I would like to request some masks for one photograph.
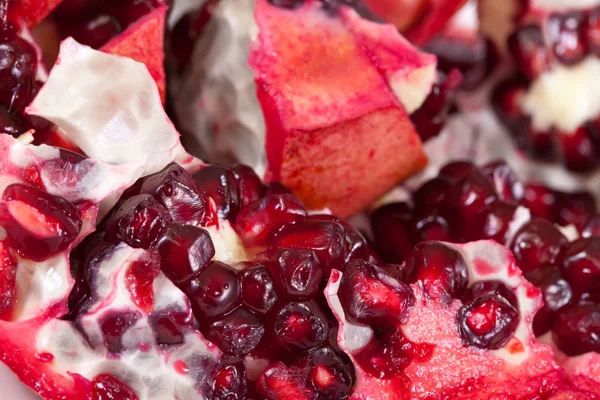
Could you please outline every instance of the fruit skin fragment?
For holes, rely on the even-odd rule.
[[[435,58],[420,54],[399,36],[394,36],[393,27],[363,21],[351,8],[342,7],[330,13],[323,12],[319,2],[309,1],[292,11],[274,6],[264,0],[257,0],[255,16],[260,32],[249,59],[250,65],[254,69],[258,96],[266,121],[267,180],[281,180],[303,199],[308,208],[319,209],[327,207],[339,216],[352,215],[405,178],[421,169],[426,163],[420,140],[406,113],[415,110],[428,93],[434,78],[429,67],[435,64]]]

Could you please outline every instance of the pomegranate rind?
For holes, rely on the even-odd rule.
[[[531,320],[541,305],[541,297],[539,291],[522,277],[520,270],[516,266],[512,254],[504,247],[492,241],[482,241],[459,245],[449,245],[461,252],[467,261],[471,283],[482,280],[501,280],[519,299],[520,322],[512,338],[498,350],[484,350],[467,346],[460,338],[456,324],[456,316],[461,304],[457,299],[449,304],[426,295],[420,282],[411,285],[416,298],[415,305],[410,311],[406,323],[400,326],[409,341],[421,343],[430,343],[435,345],[432,356],[427,362],[409,364],[402,377],[384,380],[369,375],[353,360],[353,353],[367,344],[373,332],[370,327],[347,322],[337,294],[342,275],[340,271],[333,271],[325,292],[326,298],[340,325],[337,339],[341,349],[348,354],[353,361],[357,375],[357,385],[351,399],[370,399],[376,392],[381,399],[402,399],[425,398],[432,395],[436,398],[486,399],[499,398],[526,398],[543,393],[549,393],[563,386],[563,372],[554,361],[552,349],[536,341],[531,326]],[[409,389],[400,390],[410,381]]]
[[[162,102],[164,103],[166,94],[166,77],[164,69],[164,49],[163,45],[164,41],[165,21],[168,8],[166,5],[162,5],[129,26],[126,30],[105,44],[100,50],[112,54],[128,57],[134,60],[145,64],[156,83],[159,91]]]
[[[402,100],[425,97],[420,95],[396,96],[389,83],[411,76],[412,69],[426,71],[417,87],[430,88],[430,73],[434,58],[415,56],[416,50],[401,38],[386,39],[380,47],[371,40],[396,34],[392,27],[361,21],[352,9],[344,6],[327,14],[316,1],[308,1],[294,11],[272,6],[265,0],[257,0],[255,15],[259,30],[258,41],[251,51],[250,64],[255,71],[258,96],[266,122],[267,180],[280,180],[300,196],[308,207],[314,209],[330,208],[336,215],[347,216],[353,214],[387,191],[395,184],[423,167],[426,160],[417,134],[405,110],[416,105],[403,106]],[[364,170],[370,171],[366,180]]]

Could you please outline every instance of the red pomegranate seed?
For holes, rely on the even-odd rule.
[[[508,40],[508,46],[521,72],[531,79],[534,79],[547,70],[549,63],[549,56],[545,46],[543,34],[540,28],[536,25],[529,25],[520,28],[511,35]]]
[[[515,303],[514,295],[500,282],[487,283],[488,287],[484,284],[470,288],[463,300],[464,304],[458,311],[457,318],[458,330],[465,343],[483,349],[497,349],[505,345],[513,335],[518,325],[520,317]],[[508,291],[513,297],[509,300],[505,295]]]
[[[566,308],[560,311],[558,316],[553,326],[553,336],[559,348],[569,356],[574,356],[590,352],[600,352],[600,304],[584,303],[571,308]]]
[[[442,292],[449,294],[455,298],[459,298],[466,292],[469,279],[466,262],[463,257],[458,251],[439,242],[424,242],[416,246],[411,257],[407,263],[407,269],[408,273],[407,282],[411,283],[422,281],[426,289],[432,295],[441,295],[438,293],[438,285]]]
[[[341,358],[337,356],[333,350],[327,347],[323,347],[310,352],[308,356],[303,369],[307,370],[307,385],[321,396],[318,398],[329,399],[346,399],[350,396],[353,383],[353,377],[351,372],[346,366]]]
[[[558,202],[557,207],[557,223],[564,226],[572,224],[579,228],[583,227],[592,215],[596,213],[597,210],[596,201],[593,195],[588,192],[572,192],[574,193],[557,192],[557,198]]]
[[[563,275],[570,284],[577,297],[583,297],[591,296],[600,300],[599,292],[600,288],[600,237],[590,237],[576,240],[568,245],[562,257],[561,268]]]
[[[144,312],[151,312],[154,307],[154,290],[153,285],[155,278],[160,274],[160,265],[157,257],[154,257],[146,262],[138,261],[131,264],[125,276],[125,283],[133,302]]]
[[[0,210],[0,218],[9,237],[9,244],[17,250],[24,257],[36,261],[42,261],[66,249],[77,237],[82,227],[82,222],[79,210],[72,204],[61,197],[55,196],[34,187],[22,184],[12,184],[7,187],[3,194],[3,204]]]
[[[236,165],[233,169],[234,174],[239,183],[240,202],[240,206],[243,207],[261,198],[263,194],[263,186],[261,180],[251,167],[243,165]]]
[[[136,248],[143,248],[148,249],[156,246],[172,220],[167,210],[154,199],[151,195],[145,194],[140,194],[129,199],[122,203],[118,209],[111,215],[107,221],[105,230],[107,239],[114,242],[124,242],[130,246]]]
[[[297,368],[288,368],[282,362],[278,362],[267,367],[260,376],[256,384],[257,392],[261,397],[267,400],[315,400],[317,395],[310,389],[305,384],[304,372]]]
[[[242,400],[246,399],[248,390],[247,386],[246,371],[243,361],[239,358],[229,356],[225,356],[220,359],[218,364],[214,368],[210,375],[208,393],[208,399],[238,400]]]
[[[95,377],[92,381],[93,389],[92,400],[138,400],[138,397],[132,389],[124,383],[113,376],[109,374],[102,374]]]
[[[596,8],[590,12],[585,25],[585,36],[589,50],[598,56],[600,53],[600,9]]]
[[[137,322],[140,317],[140,313],[133,311],[125,311],[127,312],[114,313],[104,316],[100,324],[101,330],[104,336],[104,341],[108,350],[113,353],[120,353],[122,349],[122,338],[126,331]]]
[[[395,203],[388,204],[375,210],[371,216],[371,224],[378,253],[380,254],[384,261],[392,263],[401,263],[410,257],[414,243],[415,234],[412,218],[412,211],[406,203]]]
[[[573,65],[579,62],[586,57],[588,50],[587,42],[585,39],[585,22],[583,13],[579,12],[570,12],[565,14],[561,13],[552,14],[549,19],[548,28],[548,34],[553,51],[556,57],[565,65]]]
[[[272,308],[278,299],[273,281],[269,272],[265,266],[261,265],[256,265],[243,270],[241,279],[242,285],[242,299],[243,305],[252,311],[261,315],[266,315]]]
[[[489,177],[494,184],[497,192],[501,199],[507,202],[519,202],[522,198],[524,194],[524,188],[514,172],[506,162],[502,161],[496,161],[487,164],[482,167],[483,172]]]
[[[556,218],[556,210],[558,206],[558,201],[556,192],[540,184],[526,184],[524,194],[522,201],[522,205],[528,208],[533,216],[547,219],[553,222]]]
[[[5,104],[10,104],[14,90],[18,84],[28,81],[34,82],[37,70],[37,56],[34,47],[28,42],[13,32],[4,32],[3,36],[0,40],[0,59],[4,61],[0,65],[0,100]]]
[[[345,247],[344,230],[339,223],[317,220],[308,220],[284,226],[281,231],[277,233],[277,245],[282,247],[305,250],[313,250],[319,259],[323,271],[324,277],[327,277],[332,269],[342,270],[345,263]]]
[[[207,222],[210,218],[210,212],[208,209],[208,199],[202,194],[200,189],[191,175],[183,168],[177,164],[173,163],[159,172],[144,178],[140,183],[139,193],[152,195],[158,202],[168,210],[174,222],[184,225],[200,225],[207,226]]]
[[[427,343],[414,343],[408,340],[403,334],[400,328],[396,326],[374,329],[374,334],[370,342],[353,354],[356,361],[365,372],[374,377],[381,379],[389,379],[397,377],[413,362],[423,362],[429,359],[433,353],[435,345]]]
[[[242,208],[236,217],[234,227],[246,246],[265,245],[271,241],[274,234],[286,224],[300,222],[306,218],[306,211],[303,206],[301,201],[293,194],[276,194],[266,196]]]
[[[274,284],[280,296],[284,296],[290,299],[306,300],[315,296],[321,287],[321,283],[322,279],[327,277],[323,274],[323,269],[319,260],[315,252],[311,250],[305,250],[282,248],[271,248],[257,255],[255,262],[263,264],[267,267],[273,279]]]
[[[589,126],[581,126],[574,132],[561,132],[556,136],[559,138],[563,161],[568,169],[577,172],[584,172],[596,168],[600,163],[600,147],[594,139]]]
[[[239,307],[238,309],[210,325],[207,332],[207,339],[217,345],[220,349],[226,353],[241,356],[246,355],[256,348],[263,336],[265,331],[263,323],[255,316],[251,313]]]
[[[477,239],[491,239],[503,245],[507,244],[508,240],[508,233],[510,225],[514,218],[518,207],[516,205],[507,203],[503,201],[496,201],[487,206],[485,211],[477,215],[473,222],[474,230],[474,234]]]
[[[265,196],[275,194],[292,194],[293,192],[287,187],[281,183],[279,182],[272,182],[264,185],[264,194]]]
[[[118,20],[121,26],[125,27],[136,21],[145,15],[149,13],[161,3],[157,0],[123,0],[116,2],[117,6],[109,7],[107,11]]]
[[[514,131],[524,122],[524,115],[521,107],[522,99],[525,95],[528,89],[527,82],[522,78],[511,78],[500,83],[493,92],[491,100],[494,110],[498,115],[502,121]]]
[[[71,36],[80,43],[91,47],[97,49],[101,47],[117,35],[122,32],[122,28],[118,21],[111,16],[102,14],[104,15],[98,15],[84,22],[82,22],[67,28],[64,34]]]
[[[427,181],[418,188],[413,195],[413,201],[415,209],[415,214],[419,215],[424,214],[429,214],[438,210],[445,197],[447,192],[451,186],[451,181],[444,177],[436,177],[428,181]]]
[[[210,320],[221,317],[238,307],[240,303],[241,291],[239,276],[239,272],[227,264],[217,261],[212,261],[202,272],[184,286],[183,290],[191,301],[196,317],[200,320]]]
[[[568,244],[568,240],[552,223],[547,220],[538,218],[534,218],[523,226],[515,235],[509,247],[513,252],[518,265],[524,273],[528,273],[540,267],[545,264],[554,264],[560,254]]]
[[[220,218],[233,218],[239,209],[240,203],[239,184],[232,170],[226,167],[214,165],[208,165],[195,174],[194,178],[198,184],[201,192],[214,200],[217,206],[218,214]]]
[[[215,254],[215,250],[210,235],[204,229],[189,225],[171,224],[167,228],[158,248],[161,258],[161,267],[166,276],[179,286],[201,271],[207,266]]]
[[[364,324],[393,324],[404,321],[408,316],[409,308],[414,304],[414,296],[409,286],[393,278],[382,269],[376,266],[360,260],[350,261],[346,267],[340,284],[339,295],[340,302],[349,321]]]
[[[455,161],[447,164],[441,168],[438,174],[438,178],[443,178],[449,180],[452,184],[463,179],[468,176],[470,172],[476,169],[475,165],[468,161]]]
[[[435,214],[430,215],[419,218],[415,222],[415,229],[417,233],[417,240],[414,242],[429,241],[451,241],[452,239],[449,224],[442,216]]]
[[[539,310],[535,316],[533,323],[534,332],[536,336],[541,336],[551,329],[556,317],[558,311],[571,303],[573,296],[571,288],[568,282],[563,278],[559,268],[556,266],[545,266],[526,275],[526,279],[536,286],[541,291],[544,302],[543,308]]]
[[[309,350],[323,344],[327,338],[328,330],[328,322],[316,303],[312,302],[301,303],[297,302],[293,302],[284,305],[275,317],[274,328],[275,335],[286,348],[293,352]]]
[[[594,236],[600,236],[600,214],[596,213],[589,218],[581,230],[581,236],[586,238]]]
[[[345,252],[346,255],[345,262],[355,259],[361,259],[368,260],[369,254],[368,245],[366,239],[360,232],[347,222],[335,216],[326,214],[314,214],[309,216],[308,220],[318,220],[334,222],[340,225],[343,229],[344,234]]]
[[[9,112],[5,105],[0,105],[0,131],[4,133],[8,134],[16,138],[25,132],[25,128],[19,118],[15,115]]]
[[[17,266],[16,262],[11,255],[7,246],[3,241],[0,241],[0,317],[4,316],[11,310],[15,300],[15,282]]]

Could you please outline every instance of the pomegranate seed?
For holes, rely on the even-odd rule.
[[[583,227],[589,219],[597,210],[596,201],[593,195],[588,192],[574,192],[572,193],[557,193],[558,202],[557,223],[564,226],[572,224],[579,228]]]
[[[341,270],[345,263],[345,249],[344,230],[339,223],[317,220],[308,220],[293,224],[289,224],[283,227],[281,231],[277,233],[277,240],[278,246],[295,249],[308,250],[313,250],[319,259],[325,277],[328,276],[332,269],[336,269]]]
[[[382,264],[377,266],[380,268],[387,274],[393,278],[401,282],[405,282],[408,272],[407,265],[406,263],[402,264],[392,264],[386,263],[388,264]]]
[[[251,313],[243,309],[239,308],[226,316],[210,325],[208,329],[207,339],[216,344],[224,352],[240,356],[246,355],[256,348],[263,336],[265,331],[263,324],[258,318]]]
[[[451,182],[449,179],[442,177],[436,177],[428,181],[427,181],[418,188],[413,195],[413,201],[415,208],[415,214],[419,215],[424,214],[428,214],[437,211],[445,198],[447,192],[451,186]]]
[[[503,245],[507,244],[508,240],[508,233],[510,225],[514,218],[518,207],[516,205],[507,203],[503,201],[495,201],[488,206],[485,211],[477,215],[473,222],[474,230],[474,238],[481,239],[491,239]]]
[[[125,277],[125,283],[133,302],[141,309],[145,312],[151,312],[154,307],[154,289],[153,285],[155,278],[160,274],[160,265],[157,257],[154,254],[151,259],[147,261],[138,261],[131,263]]]
[[[458,329],[462,338],[467,344],[484,349],[498,349],[505,345],[513,335],[519,323],[519,314],[515,305],[516,299],[509,289],[499,282],[477,282],[481,285],[473,285],[463,299],[464,304],[459,310],[457,316]],[[513,296],[507,296],[508,292]]]
[[[521,28],[514,32],[508,39],[508,46],[521,72],[531,79],[535,79],[542,73],[547,70],[549,63],[549,56],[546,50],[543,34],[540,28],[536,25],[529,25]]]
[[[246,371],[243,361],[237,357],[223,356],[219,361],[211,373],[209,380],[209,386],[207,395],[209,399],[238,400],[244,400],[248,398],[247,395],[248,390],[247,386]]]
[[[425,242],[416,246],[411,257],[407,263],[407,269],[408,273],[407,282],[411,283],[422,281],[425,287],[432,296],[437,291],[436,287],[439,285],[443,292],[447,293],[455,297],[459,298],[466,292],[469,279],[466,262],[461,254],[457,251],[439,242]]]
[[[600,163],[600,146],[593,137],[590,126],[581,126],[574,132],[560,132],[557,136],[559,139],[562,150],[562,155],[564,163],[569,170],[579,172],[584,172],[596,168]]]
[[[600,289],[600,237],[590,237],[576,240],[568,245],[562,257],[561,268],[564,276],[571,286],[575,294],[579,297],[595,296]]]
[[[524,188],[514,172],[504,161],[496,161],[487,164],[482,168],[483,172],[489,177],[494,184],[497,192],[501,199],[507,202],[519,202],[522,198],[524,194]]]
[[[555,220],[556,211],[558,200],[555,192],[544,186],[539,184],[526,184],[524,194],[522,201],[523,206],[527,207],[533,216],[547,219],[551,221]]]
[[[595,9],[590,12],[585,27],[585,35],[588,47],[589,47],[590,51],[597,55],[600,55],[600,9]]]
[[[18,117],[9,112],[5,105],[0,105],[0,132],[8,134],[16,138],[17,137],[22,134],[25,130],[22,123]]]
[[[317,220],[333,222],[337,223],[343,228],[345,248],[345,262],[355,259],[361,259],[368,260],[368,245],[366,239],[360,232],[347,222],[335,216],[326,214],[313,214],[307,219],[312,220]]]
[[[270,182],[272,183],[265,184],[264,187],[264,194],[265,196],[269,195],[278,194],[293,194],[293,192],[287,187],[281,183],[279,182]]]
[[[600,304],[584,303],[571,308],[566,308],[560,311],[556,320],[553,326],[553,336],[560,350],[571,356],[575,356],[589,352],[600,352]]]
[[[120,353],[122,349],[122,338],[125,333],[131,326],[135,324],[140,317],[140,313],[133,311],[128,311],[126,312],[109,314],[103,318],[100,324],[100,327],[104,337],[105,344],[108,350],[113,353]]]
[[[572,299],[572,291],[570,285],[562,276],[559,268],[555,266],[545,266],[526,275],[526,279],[536,286],[541,291],[544,302],[543,308],[539,310],[535,316],[533,323],[534,332],[536,336],[541,336],[550,330],[556,318],[556,315],[559,310],[571,303]]]
[[[261,265],[257,265],[243,270],[241,279],[242,285],[242,301],[244,306],[261,315],[267,314],[276,302],[277,298],[273,281],[269,272],[265,266]]]
[[[11,184],[5,190],[2,196],[4,203],[0,212],[0,217],[10,240],[9,244],[17,250],[24,257],[36,261],[42,261],[66,249],[78,236],[82,227],[82,221],[79,210],[69,202],[60,197],[52,195],[34,187],[23,184]]]
[[[351,372],[346,366],[341,358],[337,356],[333,350],[327,347],[323,347],[310,352],[306,359],[307,378],[309,387],[319,394],[319,399],[346,399],[350,396],[353,383],[353,377]]]
[[[214,165],[210,165],[205,167],[195,174],[194,178],[198,184],[202,193],[214,200],[217,206],[217,211],[220,218],[230,218],[234,217],[238,210],[240,205],[239,184],[232,170],[226,167]]]
[[[353,354],[356,361],[365,372],[374,377],[380,379],[391,379],[399,376],[413,361],[418,362],[423,362],[430,358],[436,345],[425,343],[413,343],[406,338],[399,327],[393,326],[390,327],[374,329],[374,334],[370,342]]]
[[[31,80],[25,80],[15,86],[9,105],[8,112],[23,112],[25,108],[29,105],[39,90],[39,88],[35,82]]]
[[[276,288],[280,295],[292,299],[309,299],[315,296],[321,287],[321,280],[325,278],[321,264],[315,252],[311,250],[304,250],[281,248],[271,248],[257,255],[256,261],[266,266],[271,274]]]
[[[122,32],[122,27],[116,19],[108,15],[98,15],[86,21],[67,28],[65,35],[71,36],[80,43],[91,47],[97,49],[101,47],[117,35]]]
[[[600,214],[596,213],[589,218],[581,230],[581,236],[585,238],[596,236],[600,236]]]
[[[264,190],[261,180],[251,167],[243,165],[236,165],[233,169],[234,174],[239,183],[240,205],[243,207],[261,198]]]
[[[579,12],[571,12],[566,14],[552,14],[549,19],[548,34],[553,51],[556,57],[565,65],[573,65],[581,61],[587,56],[588,49],[584,31],[585,27],[584,15]]]
[[[328,328],[328,324],[327,320],[315,302],[298,303],[300,302],[293,302],[284,305],[275,317],[274,328],[275,335],[285,347],[292,351],[305,351],[323,344],[327,338]]]
[[[446,179],[452,183],[454,183],[463,179],[468,176],[470,172],[476,169],[475,165],[468,161],[455,161],[447,164],[441,168],[438,174],[438,178],[442,178]]]
[[[409,308],[414,304],[414,296],[409,286],[393,278],[380,268],[376,266],[360,260],[350,261],[346,267],[340,284],[339,295],[340,302],[349,321],[370,325],[375,323],[386,324],[392,324],[406,320]]]
[[[230,312],[239,306],[240,302],[241,290],[238,271],[226,264],[218,261],[212,261],[202,272],[184,286],[183,290],[187,295],[191,302],[196,316],[199,320],[211,320],[222,316]]]
[[[154,199],[151,195],[142,194],[133,197],[125,201],[121,205],[109,218],[106,224],[106,238],[114,242],[126,242],[130,247],[148,249],[156,246],[172,220],[167,210]]]
[[[525,136],[523,145],[531,158],[543,161],[552,162],[558,160],[557,146],[555,144],[558,133],[553,129],[542,131],[537,130],[532,126],[531,121],[528,121],[527,125],[524,131]]]
[[[14,259],[11,255],[5,243],[0,240],[0,317],[6,314],[13,306],[15,298],[15,282],[17,265]]]
[[[371,216],[371,224],[378,252],[386,262],[395,263],[401,263],[410,257],[414,243],[414,238],[415,234],[412,219],[412,211],[406,203],[395,203],[386,205],[377,209]]]
[[[174,222],[185,225],[206,225],[206,221],[209,217],[207,207],[208,199],[201,193],[200,189],[194,179],[185,169],[174,163],[167,166],[166,168],[159,172],[144,178],[139,189],[139,193],[152,195],[158,202],[168,210]]]
[[[568,242],[567,238],[550,222],[544,219],[534,218],[523,226],[515,235],[509,247],[513,252],[518,265],[525,274],[530,272],[545,264],[554,264],[562,250],[567,246]]]
[[[317,395],[310,389],[306,385],[304,381],[304,372],[297,368],[288,368],[282,362],[278,362],[267,367],[260,376],[256,384],[257,392],[261,397],[267,400],[315,400]]]
[[[496,191],[493,184],[490,179],[478,170],[472,170],[463,178],[455,183],[450,189],[442,205],[441,214],[448,222],[459,241],[465,241],[476,236],[470,223],[475,217],[485,209],[485,207],[497,199]]]
[[[80,17],[83,15],[87,15],[92,14],[98,11],[103,2],[102,0],[63,0],[59,6],[56,11],[56,15],[62,19],[67,18],[75,19]]]
[[[435,214],[424,216],[415,221],[415,227],[417,234],[417,242],[434,240],[437,241],[451,241],[451,237],[450,228],[447,221],[442,216]]]
[[[124,383],[113,376],[109,374],[102,374],[95,377],[92,381],[93,389],[92,400],[138,400],[138,397],[133,390]]]
[[[495,112],[504,123],[513,131],[517,131],[519,126],[524,122],[524,116],[521,108],[522,100],[528,89],[527,81],[519,77],[506,80],[500,83],[493,92],[491,101]]]
[[[108,12],[118,20],[121,26],[125,27],[136,21],[145,15],[149,13],[159,5],[159,1],[155,0],[127,0],[117,2],[118,6],[109,7]]]
[[[210,235],[203,229],[188,225],[172,224],[167,227],[163,238],[158,247],[161,258],[161,266],[163,271],[167,277],[177,284],[182,284],[196,274],[203,270],[209,263],[215,254],[215,250]]]
[[[268,195],[242,208],[239,212],[236,218],[234,227],[246,246],[265,245],[271,241],[274,234],[286,224],[302,221],[306,218],[306,212],[300,200],[294,194],[285,194],[281,195]]]
[[[10,104],[14,90],[18,84],[28,81],[34,81],[37,69],[37,56],[34,47],[28,42],[14,33],[5,33],[0,40],[0,58],[2,62],[0,65],[0,100],[5,104]]]

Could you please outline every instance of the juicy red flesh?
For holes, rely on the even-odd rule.
[[[3,202],[0,209],[0,218],[7,233],[10,244],[23,256],[35,261],[42,261],[66,249],[78,236],[82,227],[82,219],[79,211],[73,204],[62,198],[25,184],[11,184],[5,190],[2,197]]]
[[[156,246],[172,220],[169,212],[150,195],[146,194],[140,194],[125,200],[120,206],[109,218],[106,223],[106,237],[113,242],[124,242],[135,248],[143,248],[148,249]]]
[[[5,243],[0,241],[0,318],[6,315],[11,309],[14,303],[15,297],[15,282],[17,266],[16,262],[9,252]]]
[[[137,261],[132,263],[126,273],[125,278],[125,283],[131,299],[140,309],[146,312],[150,312],[153,308],[154,304],[154,289],[153,285],[155,278],[160,274],[160,266],[157,257],[144,262],[145,261]]]
[[[463,299],[464,304],[457,313],[457,322],[460,335],[467,344],[484,349],[497,349],[505,345],[512,337],[519,323],[518,305],[512,292],[500,282],[489,282],[481,281],[471,287]]]
[[[583,303],[571,308],[564,309],[560,312],[553,326],[553,335],[559,348],[568,355],[572,356],[581,354],[592,351],[595,352],[600,352],[600,305],[592,303]]]
[[[525,224],[515,235],[509,247],[513,252],[518,265],[525,274],[538,268],[544,264],[554,264],[557,260],[560,254],[568,243],[567,238],[549,221],[542,219],[536,218]]]
[[[215,250],[210,236],[206,230],[190,225],[171,224],[167,228],[163,238],[158,247],[161,258],[161,267],[166,276],[170,278],[175,284],[181,284],[188,280],[193,276],[203,270],[209,263],[215,254]]]
[[[438,242],[423,242],[415,247],[411,258],[406,265],[409,272],[407,279],[407,283],[413,283],[417,281],[422,281],[426,289],[433,297],[440,288],[442,293],[446,293],[455,298],[459,298],[466,292],[469,279],[466,262],[461,254],[456,250]]]
[[[251,313],[242,309],[237,309],[223,318],[213,323],[208,329],[207,339],[214,343],[224,352],[240,356],[246,355],[256,348],[263,336],[265,331],[263,323],[255,316]]]
[[[102,374],[95,377],[92,381],[93,388],[92,393],[92,400],[138,400],[138,397],[130,387],[110,374]]]
[[[340,285],[339,298],[348,320],[354,322],[365,324],[394,324],[406,320],[409,308],[414,304],[414,296],[409,286],[393,278],[382,269],[364,261],[356,260],[350,262],[346,267]]]

